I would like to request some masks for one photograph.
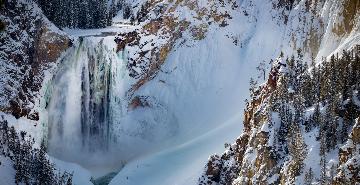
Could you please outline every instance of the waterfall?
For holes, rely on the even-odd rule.
[[[109,48],[102,38],[80,38],[78,43],[68,51],[66,55],[62,58],[56,73],[51,82],[50,97],[46,108],[48,112],[48,140],[49,152],[54,156],[68,160],[77,161],[72,154],[89,154],[108,150],[111,144],[114,140],[112,129],[113,124],[118,122],[124,108],[121,103],[124,76],[126,76],[125,72],[125,67],[121,58],[115,52],[112,48]],[[80,158],[85,157],[80,155],[77,156]]]

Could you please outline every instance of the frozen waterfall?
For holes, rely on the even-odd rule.
[[[90,156],[94,158],[95,153],[108,153],[109,147],[112,143],[116,142],[112,132],[112,125],[120,120],[116,119],[121,116],[123,109],[121,101],[122,81],[126,75],[121,55],[114,52],[113,48],[109,48],[103,38],[86,37],[80,38],[77,44],[71,48],[61,60],[55,76],[54,76],[48,89],[49,99],[46,106],[48,113],[48,144],[50,154],[61,159],[82,163],[81,160],[89,160]]]

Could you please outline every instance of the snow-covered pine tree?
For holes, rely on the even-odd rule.
[[[295,119],[292,122],[289,128],[289,132],[287,137],[289,138],[288,142],[289,154],[290,154],[292,158],[291,173],[293,176],[293,180],[294,180],[296,176],[300,175],[304,166],[303,161],[306,157],[307,153],[307,147],[302,136],[301,129],[298,121],[296,121],[300,119],[298,117],[297,119],[295,115]]]
[[[29,136],[24,132],[17,133],[14,127],[9,127],[7,121],[2,118],[0,120],[0,156],[8,159],[13,162],[13,166],[15,170],[15,174],[14,181],[16,184],[43,185],[70,185],[72,182],[72,174],[67,173],[67,172],[56,174],[56,169],[54,168],[54,164],[51,163],[47,157],[46,151],[46,147],[44,142],[42,142],[40,149],[34,147],[35,140],[30,136]]]
[[[314,173],[311,167],[310,167],[308,171],[305,173],[304,180],[304,185],[311,185],[313,181],[314,177]]]
[[[252,153],[246,154],[234,152],[234,156],[243,156],[240,160],[234,164],[242,170],[233,182],[244,184],[251,182],[258,182],[258,177],[266,178],[274,184],[299,182],[299,175],[304,175],[304,184],[353,184],[358,181],[358,175],[359,167],[357,157],[359,141],[358,136],[358,127],[354,126],[360,115],[359,103],[360,97],[359,92],[360,82],[359,84],[360,64],[359,57],[344,51],[345,55],[331,57],[330,61],[325,60],[317,65],[314,63],[299,76],[296,71],[302,68],[298,68],[297,57],[293,66],[292,59],[288,59],[286,68],[278,73],[275,91],[270,91],[262,86],[252,89],[259,89],[247,104],[245,114],[257,110],[256,114],[244,121],[245,126],[244,133],[237,141],[244,140],[250,142],[246,143],[237,142],[233,145],[257,152],[256,156]],[[262,145],[258,145],[255,141],[264,138],[259,136],[259,129],[270,122],[273,130],[267,141],[269,147],[265,149]],[[319,143],[310,148],[318,147],[320,156],[315,164],[304,163],[305,170],[301,165],[302,158],[308,160],[311,152],[318,150],[310,150],[305,146],[310,141]],[[220,163],[227,163],[233,160],[232,156],[220,157]],[[328,159],[335,153],[339,153],[339,161]],[[249,157],[256,160],[255,167],[249,165]],[[269,153],[274,157],[260,161]],[[249,174],[242,171],[245,169],[254,173]],[[221,174],[228,169],[219,169]],[[273,66],[276,70],[280,66]],[[311,156],[313,161],[314,152]],[[270,174],[281,174],[276,176]],[[269,80],[265,86],[269,85]],[[316,134],[316,138],[312,137]]]

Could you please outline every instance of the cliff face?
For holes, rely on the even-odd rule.
[[[181,92],[187,94],[204,93],[196,98],[220,91],[216,97],[231,105],[228,97],[241,97],[232,101],[241,101],[246,98],[243,92],[247,86],[245,83],[256,67],[261,61],[276,57],[282,51],[287,56],[296,55],[300,48],[303,61],[320,63],[323,58],[350,48],[360,42],[359,22],[359,1],[348,0],[340,1],[312,1],[308,0],[282,1],[245,0],[241,1],[214,1],[208,0],[194,1],[188,0],[180,1],[139,1],[132,1],[133,19],[137,25],[126,33],[120,34],[117,39],[118,51],[124,51],[128,69],[136,82],[128,93],[128,97],[138,104],[146,104],[136,97],[140,95],[154,96],[172,113],[176,115],[198,105],[196,101],[188,102],[190,96],[181,96]],[[287,116],[270,110],[269,102],[276,101],[271,99],[279,84],[278,73],[275,67],[268,82],[258,90],[255,98],[249,102],[244,115],[244,132],[224,155],[211,157],[199,183],[209,184],[213,183],[226,184],[254,184],[301,183],[306,176],[316,182],[321,176],[319,164],[312,167],[311,163],[318,164],[320,145],[318,138],[320,128],[311,128],[305,133],[303,126],[296,125],[281,127],[280,120]],[[326,152],[326,161],[339,160],[336,152],[340,146]],[[301,114],[309,115],[319,102],[306,99],[308,107]],[[216,71],[229,65],[227,77],[222,78]],[[335,174],[329,175],[337,170],[328,170],[325,179],[334,179]],[[173,101],[168,97],[171,92],[181,97]],[[340,129],[347,130],[355,123],[352,117],[350,123]],[[299,150],[294,145],[308,146],[308,148],[296,154]],[[209,80],[212,87],[220,87],[216,90],[204,88]],[[326,164],[326,168],[337,168],[340,163]],[[336,144],[343,145],[347,137],[343,136]],[[285,143],[290,142],[288,134],[295,135],[288,147]],[[232,56],[235,52],[238,65],[234,65]],[[232,91],[241,93],[237,96],[225,92]],[[220,82],[212,79],[212,75],[223,80]],[[185,79],[192,83],[185,87],[179,84],[186,84]],[[221,113],[208,111],[206,116]],[[233,70],[240,74],[233,79]],[[193,118],[198,118],[193,114],[183,114]],[[279,130],[283,132],[281,137],[276,136]],[[205,128],[210,127],[209,123],[201,125]],[[177,91],[183,87],[187,92]],[[270,148],[278,142],[276,149]],[[219,104],[218,110],[225,111]],[[238,86],[242,87],[242,91],[237,91]],[[216,82],[224,84],[221,88]],[[207,76],[207,70],[213,73]],[[225,47],[227,51],[218,49]],[[182,66],[190,66],[188,70]],[[324,102],[320,107],[327,106]],[[131,106],[134,110],[138,106]],[[224,53],[229,54],[228,58]],[[183,107],[178,109],[173,107]]]
[[[360,27],[359,23],[360,7],[360,3],[355,0],[344,0],[342,1],[295,1],[292,9],[288,13],[284,15],[284,20],[287,28],[285,32],[285,42],[282,44],[290,43],[289,48],[284,47],[284,52],[287,53],[292,50],[293,51],[300,47],[304,52],[304,54],[317,60],[330,55],[334,52],[338,52],[353,44],[352,42],[359,39],[359,33]]]
[[[359,55],[355,49],[351,53],[344,52],[340,58],[333,57],[328,61],[324,61],[318,66],[312,65],[309,69],[303,61],[301,54],[296,57],[285,59],[281,57],[274,62],[267,82],[254,89],[251,94],[251,99],[244,112],[244,129],[242,134],[221,156],[215,155],[210,157],[202,176],[199,180],[199,184],[310,184],[314,183],[329,184],[354,184],[359,182],[359,144],[358,137],[360,109],[359,98],[359,82],[355,80],[359,70]]]
[[[0,9],[1,9],[0,17],[6,28],[0,32],[1,51],[0,54],[0,73],[2,74],[0,80],[0,111],[13,114],[17,118],[22,117],[26,117],[33,120],[39,120],[38,112],[34,108],[39,102],[39,93],[45,75],[45,71],[49,69],[56,61],[60,54],[70,46],[71,42],[67,35],[63,33],[50,23],[42,13],[35,3],[24,1],[6,0]]]
[[[311,0],[130,0],[126,2],[131,8],[130,16],[134,25],[122,28],[115,41],[117,45],[117,55],[110,54],[125,63],[126,67],[121,75],[127,77],[120,84],[121,93],[115,102],[127,104],[124,111],[113,113],[120,118],[111,129],[118,134],[119,146],[128,155],[134,157],[167,145],[177,144],[186,142],[217,127],[243,108],[242,101],[247,95],[246,89],[248,78],[253,74],[258,63],[275,57],[282,51],[287,56],[296,55],[296,60],[321,62],[322,57],[328,57],[332,54],[360,43],[360,4],[358,0],[325,1]],[[318,95],[316,89],[296,89],[294,77],[286,77],[288,66],[293,65],[284,59],[274,65],[266,83],[257,89],[252,89],[252,99],[246,107],[244,118],[244,132],[223,156],[212,156],[199,183],[243,184],[292,183],[308,178],[307,182],[320,181],[346,182],[357,180],[358,165],[356,153],[359,149],[358,144],[358,124],[355,120],[358,116],[358,86],[352,84],[346,91],[341,87],[348,82],[357,82],[358,75],[345,82],[338,82],[340,88],[333,92],[323,91]],[[32,1],[18,0],[6,0],[1,9],[0,17],[5,29],[0,24],[0,74],[0,111],[13,114],[16,118],[23,117],[35,120],[39,119],[37,111],[43,81],[47,73],[54,75],[49,69],[56,64],[57,58],[72,44],[69,38],[50,23]],[[328,142],[333,130],[321,125],[318,112],[329,107],[329,95],[338,98],[331,111],[334,127],[342,132],[334,143],[326,144],[326,149],[322,148],[322,168],[330,169],[323,174],[317,161],[320,151],[320,138],[327,138]],[[305,75],[307,87],[317,87],[313,80],[315,72],[311,75]],[[295,114],[295,106],[299,106],[299,102],[307,105]],[[320,129],[328,133],[326,137],[322,137]],[[341,76],[348,73],[343,71],[334,76]],[[351,58],[343,60],[349,62],[358,60]],[[325,69],[321,69],[324,74],[331,73]],[[136,141],[134,146],[128,147],[132,141]],[[321,78],[324,85],[326,80],[331,78]],[[313,120],[314,115],[318,114],[317,120]],[[94,84],[102,84],[101,79]],[[296,52],[301,49],[301,56]],[[128,92],[123,97],[122,91]],[[355,71],[348,67],[347,71]],[[295,122],[300,124],[289,124]]]
[[[178,48],[190,47],[200,41],[214,36],[214,31],[221,32],[238,47],[243,59],[255,67],[257,60],[267,59],[282,51],[289,55],[294,54],[299,47],[308,59],[314,58],[318,61],[331,54],[348,48],[360,40],[359,29],[360,3],[355,0],[333,1],[311,1],[307,0],[287,1],[282,0],[268,1],[251,0],[237,1],[230,0],[220,1],[205,0],[199,1],[186,0],[146,1],[139,1],[128,2],[132,8],[132,19],[137,26],[118,35],[116,41],[118,45],[117,51],[123,50],[127,52],[128,67],[131,76],[138,80],[129,92],[130,98],[134,92],[156,76],[170,54]],[[258,48],[263,48],[264,54],[256,56],[250,51]],[[268,53],[273,53],[270,57]]]
[[[168,56],[176,47],[183,46],[192,42],[204,39],[207,35],[208,30],[210,26],[215,27],[226,27],[228,20],[233,18],[229,15],[229,11],[234,11],[238,6],[236,1],[209,1],[203,4],[197,1],[158,1],[152,0],[137,4],[135,5],[142,8],[135,9],[133,18],[139,25],[125,33],[119,34],[116,40],[118,44],[117,51],[126,49],[128,58],[128,68],[131,76],[138,80],[129,91],[130,95],[157,75]],[[185,15],[180,12],[187,12]]]
[[[137,82],[133,84],[128,94],[130,99],[137,98],[132,95],[141,87],[156,76],[167,59],[177,48],[192,47],[202,40],[213,37],[215,32],[222,32],[239,50],[243,59],[249,62],[249,66],[256,66],[256,61],[271,57],[278,51],[282,50],[288,54],[294,53],[298,48],[302,49],[307,57],[319,59],[341,49],[345,49],[359,40],[359,2],[355,0],[333,1],[247,1],[235,1],[231,0],[221,1],[204,0],[200,1],[185,0],[181,1],[140,1],[125,2],[132,7],[132,20],[139,25],[120,34],[116,40],[118,44],[118,51],[125,49],[128,69]],[[39,99],[35,98],[39,92],[44,75],[43,73],[71,43],[68,37],[52,25],[43,15],[37,6],[33,3],[8,0],[2,6],[1,16],[6,28],[1,34],[3,52],[1,54],[2,70],[5,75],[1,80],[1,111],[11,113],[17,117],[26,116],[31,119],[38,119],[36,111],[32,110]],[[264,47],[264,56],[254,56],[251,51],[255,47]],[[271,33],[266,33],[266,29],[272,30]],[[277,49],[269,49],[275,45]]]

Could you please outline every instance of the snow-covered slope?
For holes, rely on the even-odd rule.
[[[284,0],[166,0],[160,1],[130,0],[125,2],[132,7],[132,26],[115,27],[100,30],[82,31],[66,30],[70,34],[86,37],[83,46],[81,39],[74,41],[74,46],[61,56],[55,70],[48,71],[53,79],[42,76],[30,92],[37,95],[35,99],[38,106],[23,102],[22,98],[30,100],[27,96],[16,99],[18,103],[13,106],[8,100],[15,98],[19,88],[9,90],[8,96],[1,96],[2,111],[13,114],[19,117],[40,111],[39,118],[45,127],[41,135],[47,136],[48,125],[54,124],[51,130],[57,142],[49,142],[52,153],[57,157],[81,164],[99,175],[109,171],[119,171],[123,163],[128,163],[112,183],[124,182],[131,184],[139,181],[124,181],[126,176],[132,179],[143,179],[143,175],[160,169],[163,156],[169,162],[180,161],[182,166],[172,165],[166,171],[167,177],[165,182],[189,183],[188,179],[195,180],[194,174],[185,173],[189,168],[194,169],[194,173],[203,167],[209,154],[221,151],[222,143],[240,134],[235,130],[241,126],[242,117],[228,124],[229,118],[241,116],[244,108],[244,100],[248,97],[249,77],[257,77],[256,67],[259,63],[277,57],[282,50],[287,55],[292,55],[300,48],[307,59],[313,58],[317,61],[331,54],[359,43],[359,2],[355,0],[332,1]],[[102,119],[111,132],[110,150],[100,151],[84,150],[81,145],[79,151],[94,155],[79,155],[75,152],[65,155],[62,150],[70,147],[72,140],[84,141],[82,122],[85,110],[94,108],[89,102],[84,106],[84,101],[96,102],[101,108],[90,113],[98,114],[100,109],[113,110]],[[28,84],[18,77],[23,73],[14,75],[1,75],[2,79],[9,79],[15,84]],[[162,177],[161,173],[155,173],[146,183],[157,184]],[[93,131],[99,136],[97,126],[103,128],[105,124],[89,122]],[[18,69],[2,60],[1,70]],[[111,107],[106,98],[113,98],[119,107]],[[60,56],[62,48],[49,59],[43,59],[48,62]],[[65,93],[72,98],[57,102]],[[51,36],[54,41],[69,43],[63,39]],[[135,170],[137,164],[152,164]],[[1,90],[9,87],[4,81],[0,86]],[[37,65],[31,68],[43,72],[42,68]],[[64,125],[68,132],[61,134],[61,129]],[[111,62],[112,68],[104,74],[103,67],[107,70]],[[195,163],[188,156],[198,156]],[[52,49],[53,45],[45,45],[43,49]],[[9,39],[2,31],[1,39]],[[116,82],[114,87],[104,82]],[[197,145],[207,145],[202,148],[197,149]],[[104,160],[94,160],[103,155]],[[170,173],[182,173],[181,177]],[[60,87],[73,88],[68,91]],[[84,73],[93,79],[86,79]],[[114,32],[120,33],[115,39]],[[53,122],[50,118],[55,117],[57,121]],[[39,98],[40,90],[44,96]],[[116,69],[123,70],[116,74]],[[4,59],[11,57],[5,54]],[[8,15],[0,15],[8,19]],[[51,88],[55,91],[45,91]]]
[[[139,79],[130,92],[129,98],[140,96],[153,97],[170,111],[160,117],[175,116],[179,126],[175,139],[191,140],[196,135],[201,135],[205,131],[213,129],[225,122],[226,118],[242,112],[243,100],[247,97],[248,79],[256,73],[255,68],[262,60],[268,61],[283,52],[287,55],[295,54],[298,49],[302,50],[306,59],[315,59],[319,62],[322,57],[326,57],[336,51],[349,48],[359,42],[359,13],[358,9],[359,3],[355,1],[331,1],[317,2],[297,1],[293,4],[289,1],[225,1],[221,2],[207,1],[166,1],[146,3],[138,2],[134,3],[134,12],[138,12],[141,28],[137,28],[135,41],[128,42],[129,35],[121,33],[118,49],[123,49],[124,41],[127,45],[123,50],[128,53],[128,61],[133,64],[128,66],[131,73]],[[150,107],[135,109],[136,112],[150,112],[151,118],[156,115]],[[340,33],[335,33],[337,27],[341,28],[345,24],[351,25]],[[175,25],[167,25],[165,21],[160,23],[155,21],[171,19]],[[141,170],[157,171],[156,164],[153,168],[146,168]],[[164,126],[156,127],[162,123],[158,121],[150,131]],[[212,14],[226,15],[219,19],[214,18]],[[160,61],[161,69],[155,70],[153,66],[158,66]],[[186,27],[182,21],[190,22]],[[161,63],[161,56],[165,56],[165,60]],[[173,182],[182,181],[174,177]],[[166,142],[171,139],[165,134]],[[182,35],[176,35],[179,28]],[[131,176],[136,179],[144,177],[138,176]],[[344,18],[346,12],[351,15]],[[156,172],[151,179],[156,179]],[[141,56],[140,52],[144,52],[145,56]],[[144,22],[140,20],[145,15]],[[126,173],[118,175],[123,177]],[[149,159],[151,164],[154,159]],[[156,133],[156,137],[162,136]],[[160,13],[155,13],[160,9]]]
[[[316,67],[314,63],[309,67],[300,55],[293,58],[284,59],[280,57],[274,63],[268,79],[265,83],[255,88],[244,112],[244,127],[243,132],[229,148],[221,156],[217,155],[212,156],[206,165],[202,177],[198,179],[199,184],[327,184],[358,184],[360,165],[358,160],[359,154],[359,118],[360,114],[359,93],[359,79],[360,61],[360,52],[356,49],[349,52],[344,52],[342,57],[331,57],[331,60],[324,61]]]
[[[190,141],[180,145],[178,145],[157,153],[140,157],[127,164],[111,182],[110,185],[127,184],[140,184],[147,185],[158,184],[158,185],[165,184],[196,184],[200,174],[206,161],[204,161],[209,155],[215,152],[217,153],[222,151],[225,143],[232,141],[234,137],[240,133],[241,127],[238,123],[241,119],[241,115],[235,116],[237,117],[232,118],[217,128],[199,137],[195,138]],[[227,136],[223,136],[225,132]]]
[[[0,110],[1,122],[0,126],[3,127],[3,119],[7,120],[9,126],[13,126],[18,133],[25,131],[35,141],[34,148],[38,148],[46,133],[47,128],[44,127],[43,122],[44,118],[39,116],[41,110],[42,88],[44,80],[53,74],[48,70],[54,67],[58,58],[71,44],[71,42],[68,35],[57,28],[42,14],[42,12],[33,1],[13,0],[0,1],[0,23],[5,26],[0,30]],[[15,159],[0,153],[0,184],[8,185],[15,184],[15,175],[20,173],[26,176],[31,172],[27,171],[27,173],[17,171],[15,165]],[[73,184],[84,185],[84,177],[80,177],[85,169],[81,170],[81,167],[74,168],[75,164],[71,164],[61,168],[61,171],[66,170],[70,172],[76,169],[73,179]],[[4,149],[4,140],[0,139],[1,144],[0,149]],[[28,164],[30,161],[23,159],[23,164]],[[60,174],[58,170],[54,170],[54,173]],[[60,165],[56,165],[55,169],[59,169]],[[85,177],[90,184],[89,177]],[[53,171],[49,169],[49,173]],[[56,160],[52,160],[52,163]]]

